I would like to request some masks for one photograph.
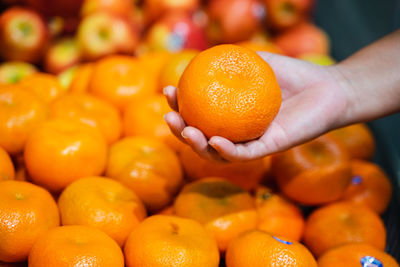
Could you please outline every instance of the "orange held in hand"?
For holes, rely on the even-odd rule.
[[[16,262],[26,260],[31,249],[36,239],[50,229],[59,225],[59,215],[56,203],[51,195],[44,189],[30,183],[17,181],[2,181],[0,187],[0,261],[9,262]]]
[[[86,176],[99,175],[104,171],[106,163],[108,150],[106,142],[104,138],[98,130],[76,121],[61,119],[54,119],[46,122],[37,127],[30,135],[25,147],[24,153],[25,163],[29,174],[33,181],[54,192],[59,192],[69,184],[78,179]]]
[[[226,255],[226,267],[264,267],[268,266],[279,267],[317,267],[317,264],[314,258],[308,249],[298,242],[273,236],[263,231],[255,230],[251,231],[248,231],[235,238],[229,245]]]
[[[180,80],[177,93],[179,111],[186,123],[199,129],[209,138],[213,136],[222,136],[234,142],[244,142],[260,137],[277,114],[281,103],[281,91],[274,73],[270,66],[252,50],[234,45],[218,45],[202,52],[193,59],[184,72]]]
[[[172,266],[189,267],[217,267],[219,264],[219,255],[216,243],[215,241],[198,222],[189,219],[179,218],[174,216],[156,215],[146,219],[133,230],[127,241],[124,249],[127,267],[141,267],[145,266],[158,267],[168,267]]]
[[[124,259],[122,251],[115,241],[102,231],[90,227],[74,225],[76,226],[63,226],[52,229],[40,237],[34,245],[29,255],[28,263],[30,267],[46,267],[55,266],[59,267],[76,266],[103,266],[124,267]]]

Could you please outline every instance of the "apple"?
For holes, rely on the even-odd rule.
[[[110,12],[114,14],[125,16],[129,16],[132,9],[133,11],[134,7],[134,2],[131,0],[84,0],[80,13],[83,17],[98,11],[105,11]]]
[[[311,10],[315,4],[315,0],[264,0],[267,12],[267,20],[268,24],[271,28],[279,30],[291,27],[304,21],[309,17]]]
[[[79,15],[79,11],[81,7],[83,0],[24,0],[25,4],[34,9],[45,16],[51,17],[54,16],[61,16],[67,18],[77,17]]]
[[[34,65],[25,62],[19,61],[10,61],[8,62],[2,63],[0,66],[0,85],[5,84],[10,84],[19,82],[20,80],[33,73],[38,71]]]
[[[46,52],[44,60],[44,69],[50,73],[57,74],[74,65],[75,65],[81,61],[82,55],[80,47],[78,43],[74,38],[70,37],[65,38],[60,40],[50,45],[50,48]]]
[[[1,14],[0,19],[0,55],[5,60],[18,60],[33,63],[38,62],[41,58],[47,45],[49,35],[44,21],[36,12],[22,7],[11,7]]]
[[[144,5],[144,14],[146,25],[150,23],[164,15],[172,11],[175,12],[179,12],[183,11],[190,12],[195,11],[200,5],[201,0],[148,0],[144,0],[143,7]]]
[[[275,43],[282,49],[285,54],[289,56],[296,57],[302,54],[309,53],[324,54],[328,54],[330,49],[330,43],[327,34],[323,30],[316,26],[310,23],[304,22],[283,32],[276,36]]]
[[[149,50],[166,50],[174,52],[186,49],[205,50],[208,46],[204,28],[202,22],[199,23],[195,18],[200,14],[190,14],[186,12],[172,12],[164,16],[154,24],[152,26],[148,31],[145,40],[145,44]]]
[[[57,75],[58,80],[59,80],[61,85],[64,89],[68,90],[80,66],[81,65],[76,65],[69,68],[68,68]]]
[[[84,59],[90,60],[97,59],[106,55],[116,53],[129,54],[133,54],[139,39],[139,31],[125,18],[108,12],[100,11],[87,16],[83,19],[78,27],[77,38],[80,45],[81,46]]]
[[[302,54],[298,56],[298,58],[312,63],[315,64],[323,66],[327,66],[335,64],[337,62],[330,56],[325,54],[307,53],[306,54]]]
[[[209,2],[208,10],[209,22],[207,30],[208,37],[214,44],[223,43],[233,43],[243,41],[249,39],[254,34],[259,31],[262,26],[265,19],[265,8],[261,0],[214,0]]]

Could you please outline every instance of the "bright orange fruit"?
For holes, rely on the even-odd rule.
[[[0,181],[7,180],[13,180],[15,176],[15,169],[12,161],[8,153],[1,147],[0,148]]]
[[[274,73],[270,66],[252,50],[234,45],[219,45],[206,50],[198,54],[191,62],[185,70],[180,80],[177,92],[179,111],[186,123],[199,129],[209,138],[213,136],[222,136],[234,142],[245,142],[260,137],[277,114],[281,103],[281,91]]]
[[[21,80],[19,83],[19,85],[34,93],[40,98],[47,103],[49,103],[53,101],[60,96],[65,93],[65,91],[58,79],[57,76],[45,73],[41,73],[37,72],[39,73],[34,73]]]

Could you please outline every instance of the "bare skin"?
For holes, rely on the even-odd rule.
[[[170,105],[175,111],[165,114],[165,119],[171,130],[179,139],[188,144],[202,157],[213,160],[230,161],[245,161],[255,159],[284,150],[312,139],[333,129],[345,126],[353,123],[373,120],[400,111],[400,52],[400,29],[382,39],[366,47],[340,63],[329,67],[318,66],[304,61],[265,52],[258,53],[274,70],[282,91],[282,103],[279,113],[263,135],[259,139],[244,143],[235,144],[222,137],[214,136],[208,140],[200,130],[187,125],[179,114],[176,95],[176,88],[168,86],[164,89],[164,93]]]

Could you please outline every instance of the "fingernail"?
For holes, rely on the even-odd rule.
[[[185,136],[183,131],[182,130],[181,135],[184,139],[187,139],[187,136]]]
[[[170,87],[171,86],[167,86],[163,88],[163,93],[164,95],[168,95],[168,91]]]

